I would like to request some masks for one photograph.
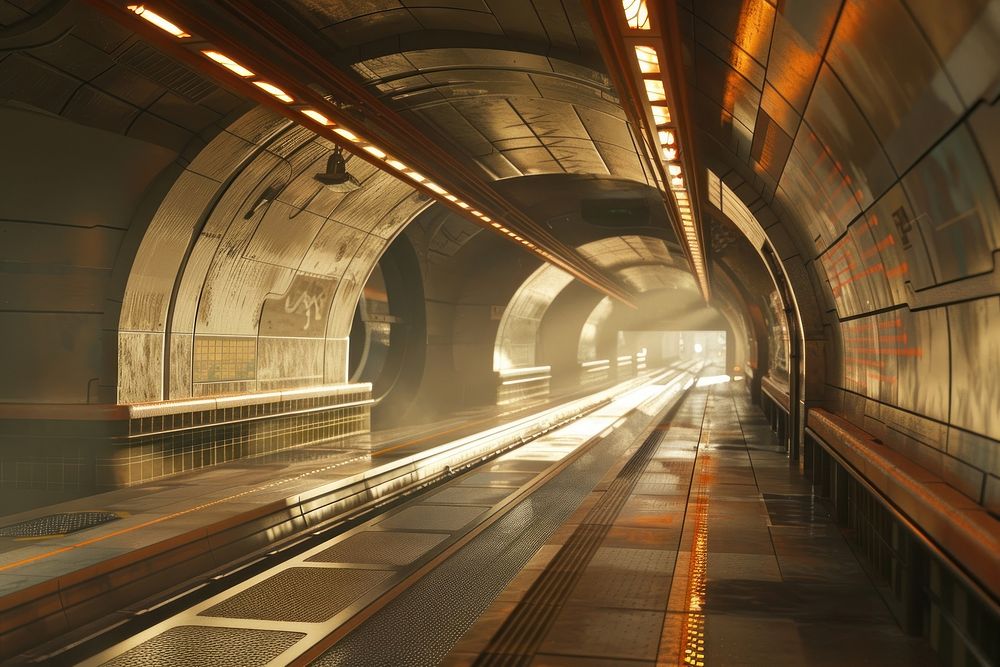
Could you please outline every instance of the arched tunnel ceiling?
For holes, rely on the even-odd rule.
[[[660,238],[636,235],[602,237],[577,248],[581,253],[603,269],[619,277],[644,298],[644,318],[628,318],[633,322],[667,322],[681,310],[702,303],[697,286],[692,275],[684,269],[674,266],[666,243]],[[539,330],[549,308],[571,282],[571,277],[556,267],[544,265],[533,272],[512,296],[505,310],[498,327],[494,352],[494,369],[535,365]],[[602,301],[595,308],[600,317],[606,319],[608,305]],[[585,328],[583,335],[594,335],[593,327]]]
[[[325,0],[301,0],[297,5],[303,17],[338,48],[355,47],[382,39],[426,31],[437,32],[439,40],[447,32],[474,34],[482,38],[494,37],[532,41],[549,48],[575,52],[591,52],[595,50],[592,36],[585,13],[579,5],[548,0],[439,0],[429,7],[426,3],[391,0],[361,3],[330,2]]]
[[[136,255],[122,303],[119,336],[118,401],[125,402],[228,393],[343,381],[346,376],[346,347],[355,305],[368,274],[390,241],[430,200],[402,181],[357,159],[348,163],[360,186],[352,192],[334,192],[313,180],[314,174],[323,170],[332,147],[311,132],[258,107],[217,137],[188,165],[150,221]],[[158,365],[169,368],[166,378]]]
[[[630,130],[606,80],[595,72],[549,57],[514,52],[482,49],[454,48],[409,52],[360,62],[353,68],[394,107],[447,138],[484,168],[495,179],[536,173],[580,173],[616,176],[646,182]]]
[[[577,3],[495,0],[491,2],[440,2],[434,8],[398,3],[379,5],[315,2],[294,2],[290,7],[313,32],[312,39],[331,59],[349,66],[366,86],[392,106],[476,163],[493,179],[540,173],[578,173],[619,176],[643,183],[650,182],[638,157],[635,140],[606,75],[594,69],[596,51],[586,14]],[[406,48],[414,41],[422,48]]]
[[[943,199],[925,159],[907,178],[902,178],[987,89],[996,76],[997,67],[971,66],[977,56],[996,60],[1000,21],[995,6],[979,0],[970,0],[938,6],[920,0],[875,2],[789,2],[778,8],[763,0],[694,3],[682,15],[692,60],[689,64],[695,96],[694,116],[711,150],[720,150],[752,168],[756,187],[769,200],[771,195],[806,228],[805,234],[819,252],[841,237],[849,224],[883,197],[886,218],[901,197]],[[960,162],[968,174],[964,197],[982,210],[985,250],[1000,247],[1000,221],[989,176],[967,128],[959,128],[930,161],[947,170],[949,161]],[[940,278],[956,277],[954,264],[939,257]],[[959,37],[967,33],[970,40],[955,51]]]

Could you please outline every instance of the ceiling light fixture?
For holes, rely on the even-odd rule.
[[[247,95],[312,130],[325,139],[385,171],[390,167],[419,185],[418,189],[459,209],[472,213],[477,222],[498,229],[491,218],[472,206],[501,210],[516,220],[517,226],[558,248],[560,256],[545,255],[583,282],[607,295],[629,303],[629,291],[568,247],[551,237],[521,211],[498,196],[492,196],[476,189],[486,184],[475,177],[454,176],[455,182],[474,198],[471,205],[448,193],[445,188],[413,170],[368,138],[379,139],[384,122],[366,120],[359,135],[340,125],[341,121],[353,128],[358,121],[347,110],[365,95],[346,84],[327,86],[324,93],[298,78],[294,71],[268,58],[268,52],[251,49],[249,40],[239,40],[234,32],[227,32],[199,12],[180,3],[163,3],[191,32],[142,4],[122,2],[114,9],[106,9],[107,13],[152,39],[185,62],[225,85],[231,85],[230,75],[240,79],[245,93],[250,85],[270,97],[263,101],[260,95]],[[360,187],[360,182],[347,172],[345,155],[339,147],[328,159],[326,172],[314,174],[315,180],[332,190],[347,191]],[[411,142],[396,143],[388,139],[380,143],[387,149],[413,156],[417,164],[429,170],[460,166],[449,163],[443,150],[426,158],[413,152],[415,144]],[[274,32],[270,36],[274,45],[295,42],[298,37],[292,32],[282,32],[281,26],[272,26]],[[192,38],[186,42],[175,42],[136,25],[143,21],[176,38]],[[659,63],[655,48],[649,48],[647,58],[652,73]],[[518,236],[517,240],[540,254],[536,243]],[[200,67],[197,61],[206,58],[221,67],[215,71],[206,64]],[[319,69],[328,82],[337,80],[320,65]],[[647,15],[644,2],[640,2],[641,19]],[[257,16],[265,16],[268,11],[255,9]],[[408,126],[399,118],[399,126]],[[306,46],[302,53],[312,53]]]
[[[648,98],[650,102],[658,102],[666,100],[665,92],[663,82],[657,79],[645,79],[644,83]]]
[[[291,103],[295,100],[286,93],[283,90],[272,84],[264,81],[253,81],[252,84],[279,100],[286,103]]]
[[[254,77],[254,72],[236,62],[227,56],[216,51],[208,50],[201,51],[205,56],[239,76],[245,78]]]
[[[343,150],[338,145],[328,158],[326,172],[314,174],[314,179],[326,186],[328,190],[339,192],[350,192],[357,189],[362,185],[359,180],[348,172]]]
[[[333,131],[343,138],[353,143],[357,143],[361,140],[358,136],[346,129],[341,127],[337,127]]]
[[[179,39],[188,38],[192,36],[172,22],[152,11],[148,9],[143,5],[127,5],[127,9],[139,17]]]
[[[622,0],[623,9],[624,9],[627,23],[630,28],[642,30],[650,30],[650,20],[646,0]]]
[[[636,58],[641,72],[645,74],[659,74],[660,72],[658,56],[656,50],[652,47],[641,45],[636,45],[635,50]]]
[[[322,125],[327,126],[333,125],[333,122],[329,120],[326,116],[312,109],[301,109],[300,112],[314,121]]]

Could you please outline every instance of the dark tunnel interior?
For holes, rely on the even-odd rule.
[[[1000,665],[1000,356],[1000,0],[325,0],[241,1],[0,0],[0,660],[38,661],[118,613],[194,580],[357,511],[350,494],[313,496],[340,462],[366,481],[365,512],[466,469],[466,461],[419,473],[425,454],[601,396],[602,406],[669,372],[690,374],[685,396],[709,396],[692,442],[710,432],[712,407],[729,400],[741,420],[757,416],[797,491],[755,497],[776,526],[772,503],[819,499],[906,642],[923,641],[934,665]],[[176,551],[175,514],[190,531],[246,520],[245,539]],[[46,530],[51,520],[108,522],[106,534],[148,525],[114,548],[76,527]],[[709,664],[746,664],[712,645],[712,637],[753,635],[708,618]],[[131,572],[175,540],[161,583]],[[803,664],[839,664],[803,629]],[[416,477],[383,483],[373,476],[405,463]],[[714,600],[748,598],[732,577]],[[283,518],[264,521],[264,487]],[[691,490],[683,525],[692,526],[698,494]],[[578,406],[558,427],[590,419]],[[755,457],[746,425],[738,445]],[[557,428],[548,421],[519,444]]]

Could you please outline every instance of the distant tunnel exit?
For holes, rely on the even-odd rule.
[[[702,361],[710,366],[727,367],[727,332],[721,330],[715,331],[668,330],[664,331],[637,331],[623,332],[626,348],[646,349],[649,361],[654,364],[667,363],[677,360],[682,361]]]

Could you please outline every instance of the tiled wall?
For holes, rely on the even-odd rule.
[[[237,396],[214,400],[168,402],[131,407],[129,419],[81,421],[46,419],[4,421],[0,438],[0,487],[29,489],[78,489],[82,492],[134,485],[243,458],[260,456],[321,442],[338,440],[336,447],[368,449],[368,441],[349,437],[370,432],[371,387],[364,384],[336,387],[329,391],[287,392],[251,398]]]

